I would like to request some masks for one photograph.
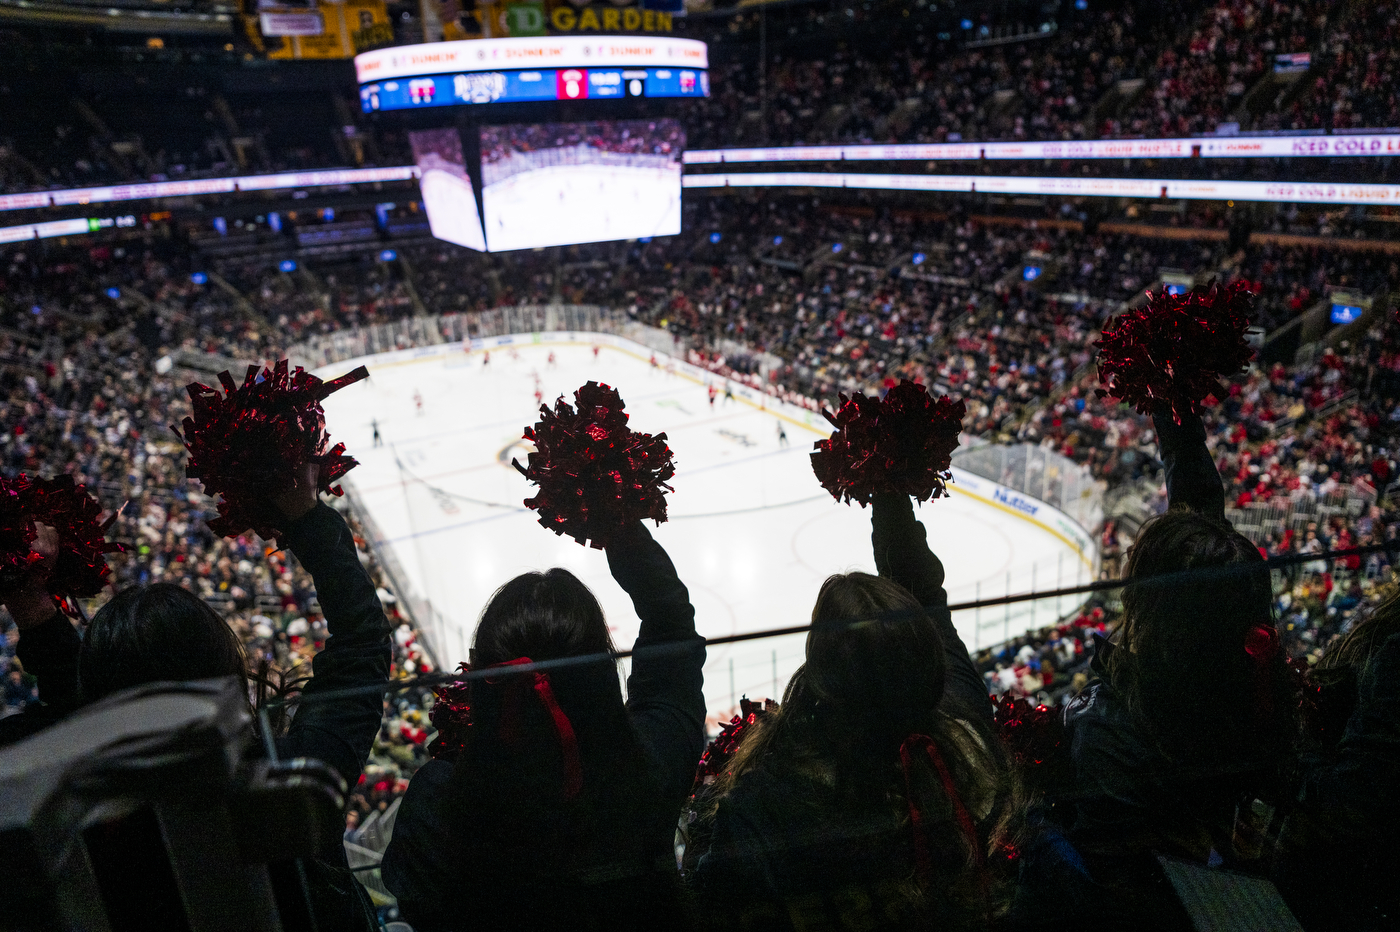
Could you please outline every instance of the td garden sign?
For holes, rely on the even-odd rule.
[[[460,0],[443,0],[441,5],[444,39],[527,37],[569,34],[605,34],[672,33],[674,26],[673,16],[685,15],[682,0],[610,0],[600,3],[590,3],[585,0],[498,0],[488,3],[478,2],[471,12],[464,10]]]
[[[621,8],[587,6],[577,11],[568,6],[561,6],[554,9],[549,19],[554,30],[561,33],[579,31],[671,32],[673,28],[672,13],[631,7]]]

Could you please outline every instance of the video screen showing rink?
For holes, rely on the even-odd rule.
[[[635,430],[667,434],[677,467],[667,524],[649,527],[671,556],[696,608],[698,630],[708,638],[807,624],[821,582],[832,573],[874,570],[868,509],[838,503],[817,483],[808,458],[813,443],[831,432],[823,417],[617,336],[585,333],[544,333],[492,338],[467,348],[455,343],[348,360],[323,368],[320,375],[337,375],[364,362],[372,376],[331,396],[325,403],[329,431],[361,461],[345,480],[406,595],[417,602],[419,621],[441,664],[449,669],[466,660],[478,614],[496,588],[523,571],[565,566],[589,585],[604,606],[617,648],[630,649],[639,625],[630,601],[610,576],[605,554],[543,529],[523,503],[535,490],[510,464],[531,452],[521,430],[538,420],[538,408],[594,379],[619,389]],[[958,469],[949,496],[916,509],[947,572],[946,586],[952,603],[1086,583],[1095,579],[1096,554],[1089,536],[1055,508]],[[742,696],[776,699],[803,658],[803,634],[710,646],[704,690],[711,716],[727,718]],[[968,648],[975,651],[1052,623],[1081,603],[1066,596],[954,613],[954,621]]]
[[[583,123],[491,126],[481,128],[482,205],[488,250],[499,251],[679,234],[681,229],[681,153],[686,142],[683,128],[673,119]]]

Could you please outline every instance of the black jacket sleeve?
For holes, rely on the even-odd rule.
[[[81,638],[67,617],[56,610],[48,621],[22,631],[15,653],[27,673],[37,677],[41,706],[32,705],[22,712],[0,719],[0,747],[22,740],[57,722],[79,705],[78,663],[81,644]]]
[[[704,747],[706,707],[702,689],[706,650],[704,638],[696,632],[693,607],[668,555],[640,521],[631,530],[608,543],[606,550],[613,577],[631,597],[641,625],[634,647],[626,708],[633,730],[655,769],[667,797],[683,801],[692,787],[696,765]]]
[[[1204,516],[1224,523],[1225,492],[1222,480],[1206,445],[1205,428],[1200,416],[1184,416],[1181,425],[1176,424],[1169,411],[1159,410],[1153,414],[1153,421],[1164,466],[1169,505],[1174,506],[1184,505]]]
[[[901,585],[919,600],[937,628],[943,641],[947,667],[945,695],[990,722],[992,711],[986,687],[952,621],[944,586],[945,572],[941,562],[928,546],[924,525],[915,519],[912,501],[907,495],[884,494],[875,496],[872,507],[872,542],[878,574]]]
[[[301,692],[302,698],[287,734],[279,742],[279,755],[314,757],[336,768],[350,786],[356,785],[381,724],[383,692],[370,692],[320,701],[316,697],[334,690],[387,684],[391,661],[390,628],[370,577],[362,565],[349,527],[335,510],[323,502],[290,526],[279,542],[288,548],[311,574],[330,635],[323,650],[312,661],[313,676]]]
[[[47,706],[57,711],[70,711],[79,704],[78,664],[82,639],[66,616],[56,610],[49,620],[22,632],[15,652],[26,672],[38,678],[39,699]]]

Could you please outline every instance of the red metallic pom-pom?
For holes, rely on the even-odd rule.
[[[673,456],[663,432],[654,436],[631,430],[617,390],[591,380],[575,392],[577,411],[560,397],[552,411],[541,405],[541,420],[523,433],[536,447],[523,467],[513,459],[513,466],[539,487],[537,495],[523,503],[538,512],[540,525],[601,550],[612,535],[645,518],[661,523],[667,520],[664,491],[673,491],[667,482],[674,474]]]
[[[850,397],[840,394],[841,404],[836,413],[821,412],[837,430],[826,440],[816,441],[811,458],[813,470],[820,483],[839,501],[856,502],[865,507],[878,492],[911,495],[921,502],[947,494],[952,452],[959,444],[959,433],[966,411],[965,402],[945,397],[934,399],[922,385],[903,379],[880,400],[857,393]]]
[[[33,520],[26,509],[24,494],[28,486],[28,480],[22,475],[15,480],[10,480],[0,477],[0,586],[12,585],[40,557],[30,549],[36,534]]]
[[[472,723],[470,701],[471,691],[469,683],[460,680],[447,682],[433,687],[435,701],[429,715],[430,721],[438,733],[428,749],[432,759],[455,760],[465,747],[467,732]],[[458,673],[465,673],[470,669],[464,662],[459,666]]]
[[[267,540],[278,536],[278,516],[268,505],[269,498],[292,490],[302,466],[313,461],[320,463],[320,491],[340,495],[343,491],[333,483],[359,463],[345,454],[343,443],[330,447],[321,402],[332,393],[369,376],[364,366],[328,383],[298,367],[290,372],[287,360],[281,360],[270,370],[249,366],[243,385],[237,386],[228,371],[218,376],[225,393],[195,382],[187,386],[193,413],[184,419],[182,439],[189,453],[186,476],[200,479],[207,495],[222,495],[218,516],[208,524],[219,535],[233,538],[251,528]]]
[[[1133,405],[1140,413],[1151,414],[1158,404],[1168,405],[1177,424],[1185,416],[1203,412],[1206,398],[1220,395],[1222,378],[1238,374],[1254,355],[1244,335],[1254,320],[1253,295],[1244,281],[1224,286],[1214,283],[1208,291],[1171,295],[1163,291],[1149,293],[1148,304],[1108,320],[1096,345],[1098,352],[1099,397],[1112,396]]]
[[[64,474],[51,479],[32,478],[22,497],[26,499],[26,509],[33,521],[53,527],[58,535],[58,554],[47,581],[47,589],[61,600],[96,596],[106,584],[110,571],[105,554],[125,550],[120,543],[106,541],[105,534],[120,512],[114,512],[103,520],[101,503],[82,485],[76,484],[72,476]],[[71,603],[64,602],[62,608],[73,613]]]
[[[994,727],[1004,746],[1021,771],[1023,778],[1033,790],[1042,793],[1052,793],[1066,788],[1072,776],[1067,733],[1059,710],[1040,705],[1032,706],[1027,699],[1004,696],[994,701]]]
[[[703,786],[724,773],[743,740],[767,712],[764,704],[753,702],[745,697],[741,699],[740,713],[722,727],[720,733],[710,741],[701,757],[697,768],[696,783]]]

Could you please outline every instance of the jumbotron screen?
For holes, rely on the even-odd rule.
[[[561,37],[464,40],[377,50],[360,54],[355,59],[362,109],[367,112],[463,105],[591,99],[708,97],[707,46],[696,40],[626,36],[565,36]]]
[[[679,234],[681,227],[681,155],[685,142],[684,128],[672,119],[576,123],[524,124],[481,127],[482,202],[486,243],[491,252],[529,248]]]
[[[471,180],[467,172],[460,134],[455,128],[440,128],[410,133],[410,140],[421,175],[420,188],[431,231],[435,237],[484,253],[487,248]]]

